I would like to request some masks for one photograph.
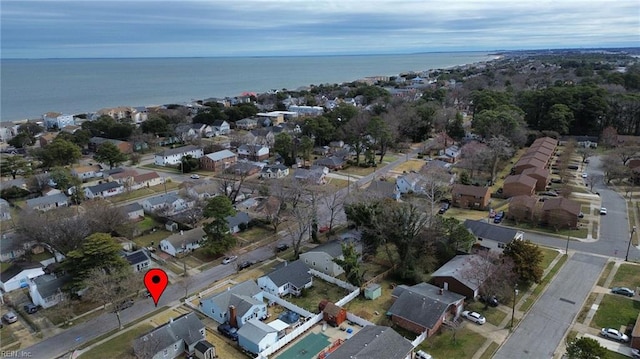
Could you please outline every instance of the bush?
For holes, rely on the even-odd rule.
[[[16,186],[11,186],[13,187],[3,189],[0,193],[0,197],[6,200],[22,198],[28,196],[30,192]]]

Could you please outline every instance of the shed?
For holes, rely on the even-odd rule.
[[[323,312],[323,317],[324,321],[334,327],[338,327],[346,320],[347,314],[346,310],[343,308],[338,306],[333,303],[326,300],[322,300],[318,306],[319,310]]]
[[[372,283],[365,288],[364,293],[365,298],[373,300],[381,296],[381,293],[382,289],[379,283]]]
[[[201,340],[196,344],[194,348],[195,350],[195,357],[201,359],[210,359],[217,358],[216,352],[215,350],[215,346],[207,341],[208,340]]]

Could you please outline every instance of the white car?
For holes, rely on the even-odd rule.
[[[192,179],[198,179],[201,177],[197,174],[193,174],[189,177]]]
[[[480,325],[486,323],[486,318],[481,315],[477,312],[463,311],[462,316]]]
[[[607,209],[604,207],[603,206],[600,210],[600,215],[606,215],[607,213]]]
[[[589,175],[585,172],[586,173],[582,173],[582,178],[587,178],[588,176]]]
[[[625,334],[615,329],[611,328],[602,328],[601,331],[601,335],[607,338],[615,340],[622,342],[627,342],[629,341],[629,337]]]
[[[636,359],[640,359],[640,350],[638,349],[631,349],[632,358]]]
[[[236,256],[228,256],[223,259],[222,264],[228,264],[237,260],[238,257]]]

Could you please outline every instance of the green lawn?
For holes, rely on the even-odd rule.
[[[154,327],[146,323],[129,330],[103,343],[84,353],[79,357],[84,358],[135,358],[132,354],[132,341],[141,335],[147,332]]]
[[[617,329],[624,325],[633,325],[637,319],[638,315],[640,312],[640,302],[622,296],[611,294],[606,294],[601,302],[592,322],[591,326],[595,328],[600,328],[611,327]]]
[[[485,304],[480,302],[474,302],[465,303],[465,310],[475,311],[482,314],[486,318],[488,322],[499,327],[500,324],[504,319],[507,315],[506,313],[496,308],[491,307],[485,308]]]
[[[138,230],[143,231],[149,230],[155,227],[157,227],[161,225],[152,218],[153,217],[145,216],[143,220],[139,222],[136,223]]]
[[[146,247],[151,246],[152,241],[156,247],[160,242],[160,241],[166,238],[173,233],[165,230],[158,230],[149,234],[134,238],[133,240],[138,247]]]
[[[534,224],[521,222],[516,224],[514,221],[506,220],[503,222],[507,225],[526,230],[533,230],[541,232],[548,233],[563,237],[569,236],[579,238],[586,238],[588,233],[588,228],[584,227],[577,229],[561,229],[556,231],[553,228],[540,226]]]
[[[632,264],[621,264],[618,269],[613,279],[611,286],[614,287],[627,287],[635,290],[635,288],[640,286],[640,266]]]
[[[606,358],[609,359],[629,359],[629,357],[620,353],[609,350],[607,350],[607,354]]]
[[[606,280],[613,268],[615,264],[616,263],[612,261],[607,264],[600,277],[597,283],[598,286],[604,286],[604,284]]]
[[[556,250],[542,247],[539,247],[543,254],[543,259],[540,265],[542,269],[544,269],[548,268],[551,263],[559,254],[560,253]]]
[[[537,286],[533,290],[530,295],[520,307],[520,310],[525,312],[529,310],[540,294],[544,291],[546,287],[567,260],[567,256],[563,255]]]
[[[346,295],[348,291],[336,285],[314,277],[313,280],[313,286],[307,290],[301,297],[297,297],[286,298],[289,302],[293,303],[302,308],[314,313],[318,313],[318,305],[322,299],[326,299],[332,302],[338,301]]]
[[[489,346],[486,349],[480,358],[481,359],[491,359],[498,349],[500,345],[495,342],[491,342]]]
[[[377,168],[371,167],[366,168],[355,166],[349,166],[348,168],[341,170],[340,170],[336,173],[347,176],[347,174],[352,175],[361,176],[365,176],[370,174],[374,172]],[[358,180],[355,177],[354,180]]]
[[[585,319],[596,299],[598,294],[596,293],[590,293],[584,305],[578,315],[576,319],[577,324],[578,323],[583,323]]]
[[[453,340],[453,332],[443,326],[440,331],[434,336],[426,340],[415,349],[422,350],[432,355],[434,359],[448,359],[455,358],[457,359],[472,358],[478,349],[483,344],[486,339],[481,335],[466,328],[462,328],[457,330],[455,343]]]

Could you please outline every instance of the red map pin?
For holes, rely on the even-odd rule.
[[[154,268],[149,270],[145,275],[144,279],[144,283],[154,302],[157,308],[158,301],[166,288],[168,284],[168,277],[165,271],[161,269]]]

